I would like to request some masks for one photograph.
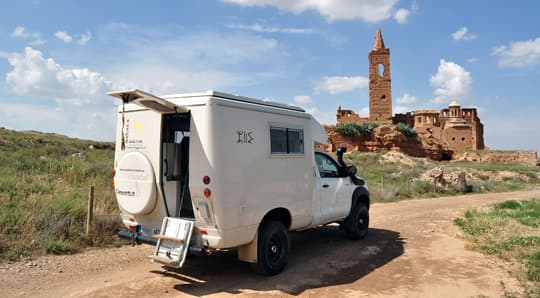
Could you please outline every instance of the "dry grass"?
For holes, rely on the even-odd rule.
[[[119,216],[111,184],[114,151],[113,144],[73,139],[57,135],[32,132],[17,132],[0,129],[0,258],[15,259],[37,253],[68,253],[89,245],[101,245],[115,242],[114,232],[119,228]],[[85,235],[85,225],[88,191],[90,184],[96,187],[96,201],[94,229],[91,235]]]

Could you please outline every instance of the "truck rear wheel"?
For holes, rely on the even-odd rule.
[[[369,211],[367,207],[364,203],[358,202],[352,211],[344,226],[347,235],[349,239],[358,240],[363,238],[367,235],[369,228]]]
[[[288,232],[285,226],[281,222],[275,221],[266,221],[268,222],[263,222],[259,228],[257,250],[257,263],[252,265],[255,272],[265,275],[274,275],[279,273],[284,269],[287,264],[289,255],[289,248],[290,246]]]

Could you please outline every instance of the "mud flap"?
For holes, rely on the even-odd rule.
[[[245,262],[253,263],[257,263],[258,259],[258,249],[257,251],[258,243],[258,232],[257,232],[253,241],[247,244],[238,247],[238,259]]]
[[[158,239],[153,255],[148,257],[152,260],[170,267],[181,268],[185,261],[188,251],[194,224],[193,221],[178,218],[164,217],[162,225],[160,235],[153,235],[153,237]]]

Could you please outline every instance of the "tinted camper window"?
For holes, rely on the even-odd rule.
[[[270,126],[271,150],[271,154],[303,154],[304,152],[303,129],[298,129]]]

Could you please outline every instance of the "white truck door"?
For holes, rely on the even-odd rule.
[[[343,218],[348,214],[350,207],[350,198],[346,198],[350,192],[350,179],[347,177],[340,177],[339,165],[329,156],[320,152],[315,152],[315,159],[320,176],[320,183],[317,183],[318,191],[320,193],[321,219],[320,223],[324,223]]]

